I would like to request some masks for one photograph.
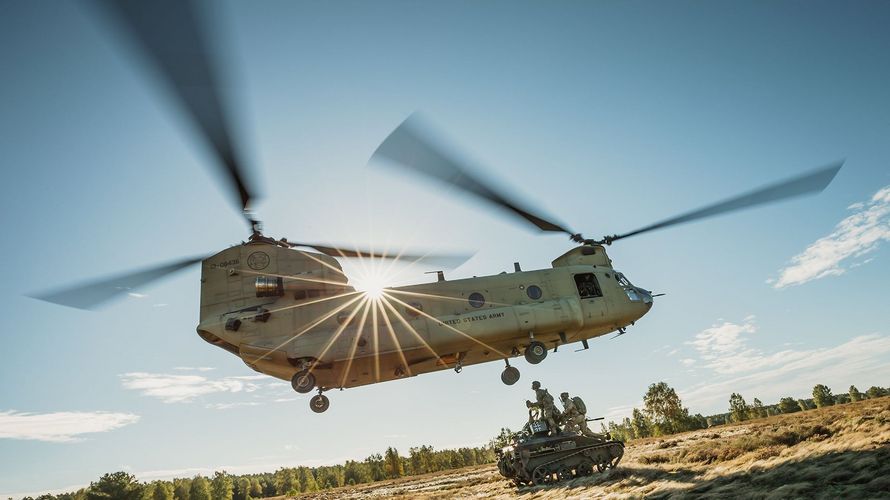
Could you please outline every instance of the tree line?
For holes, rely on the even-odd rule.
[[[864,394],[851,385],[847,393],[834,395],[828,386],[821,384],[814,386],[811,399],[796,399],[790,396],[782,398],[777,403],[765,405],[757,397],[749,404],[740,393],[732,393],[729,399],[729,409],[726,413],[704,416],[700,414],[690,415],[688,409],[684,407],[676,391],[664,382],[650,385],[644,397],[642,409],[634,408],[630,417],[626,417],[619,423],[609,421],[608,426],[603,425],[603,431],[609,431],[613,438],[625,441],[641,438],[660,436],[786,413],[791,413],[890,395],[890,388],[872,386]]]
[[[348,460],[343,464],[329,466],[280,468],[273,473],[235,475],[222,471],[215,472],[212,477],[197,476],[190,478],[141,482],[133,475],[126,472],[117,472],[105,474],[87,487],[74,492],[55,495],[46,494],[35,498],[26,497],[22,500],[248,500],[284,495],[293,496],[303,493],[390,479],[494,462],[496,458],[493,446],[494,438],[487,446],[437,450],[430,446],[411,447],[407,456],[401,456],[396,448],[390,447],[382,454],[374,454],[361,461]]]
[[[56,495],[45,494],[35,498],[27,497],[21,500],[248,500],[284,495],[291,496],[303,493],[490,463],[496,460],[495,450],[511,443],[514,433],[508,428],[503,428],[486,446],[436,450],[431,446],[411,447],[407,456],[402,456],[396,448],[390,447],[382,454],[374,454],[360,461],[348,460],[343,464],[314,467],[283,467],[272,473],[234,475],[219,470],[210,477],[200,476],[141,482],[133,475],[122,471],[106,474],[85,488],[73,492]],[[610,422],[602,429],[611,433],[612,437],[624,441],[648,437],[660,436],[785,413],[791,413],[890,395],[890,389],[872,386],[864,394],[852,385],[846,393],[834,395],[830,388],[822,384],[815,385],[810,399],[781,398],[776,404],[764,405],[757,397],[749,404],[741,394],[733,393],[729,399],[729,410],[725,413],[706,416],[699,414],[691,415],[673,388],[663,382],[650,385],[643,399],[643,409],[634,408],[631,417],[624,418],[620,423]]]

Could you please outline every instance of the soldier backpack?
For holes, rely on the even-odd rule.
[[[586,414],[586,407],[583,401],[579,396],[576,396],[572,398],[572,399],[578,411],[582,414]]]

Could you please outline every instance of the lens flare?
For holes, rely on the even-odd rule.
[[[385,288],[385,282],[381,280],[370,280],[362,284],[356,283],[357,290],[364,292],[370,299],[379,300],[383,295]]]
[[[381,299],[387,287],[391,285],[391,277],[387,267],[379,265],[370,265],[359,271],[351,281],[356,290],[365,294],[369,299],[377,301]]]

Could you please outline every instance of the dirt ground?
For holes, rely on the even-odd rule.
[[[761,498],[765,499],[796,498],[890,498],[890,396],[816,410],[776,416],[665,437],[639,440],[628,443],[622,462],[615,469],[551,486],[518,489],[499,475],[494,465],[479,466],[304,495],[299,498],[318,499],[401,498],[443,499],[448,498],[520,498],[527,499],[576,498]]]

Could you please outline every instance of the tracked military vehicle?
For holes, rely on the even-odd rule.
[[[540,410],[533,408],[529,412],[529,420],[522,429],[514,438],[512,444],[497,450],[499,472],[518,486],[527,485],[544,485],[590,475],[595,471],[600,472],[616,467],[623,455],[624,445],[622,441],[611,440],[606,434],[602,438],[585,436],[571,432],[557,432],[552,436],[546,421],[542,420]]]

